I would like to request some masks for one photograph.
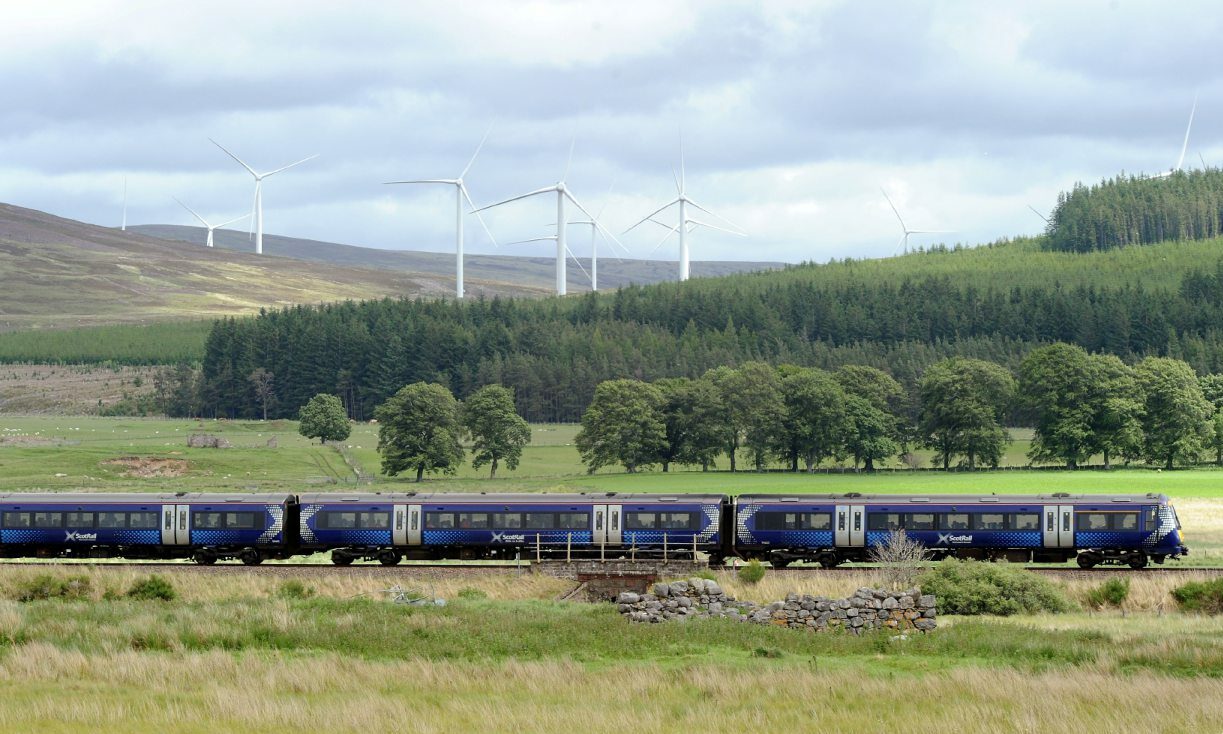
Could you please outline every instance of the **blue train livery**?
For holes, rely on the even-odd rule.
[[[56,494],[15,493],[0,495],[0,554],[10,557],[74,557],[193,558],[204,565],[220,559],[237,558],[250,565],[268,558],[287,557],[290,545],[285,532],[287,516],[297,507],[291,495],[224,495],[189,493],[164,494],[142,493],[120,494]]]
[[[1100,564],[1125,564],[1137,569],[1186,554],[1175,511],[1165,495],[958,495],[929,496],[848,494],[844,495],[742,495],[734,500],[735,550],[742,557],[767,559],[780,568],[794,561],[816,562],[831,568],[843,562],[869,560],[872,548],[885,543],[893,532],[900,531],[929,548],[934,558],[954,557],[1021,562],[1064,562],[1074,558],[1084,569]]]

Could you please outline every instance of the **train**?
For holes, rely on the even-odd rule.
[[[392,566],[404,560],[641,558],[708,559],[713,566],[735,559],[768,561],[778,569],[799,561],[833,568],[846,562],[870,561],[872,551],[898,531],[925,545],[933,559],[951,557],[1031,563],[1064,563],[1075,559],[1079,566],[1126,565],[1136,570],[1189,554],[1175,509],[1166,495],[1074,495],[1063,493],[1030,495],[698,494],[631,494],[604,492],[572,494],[416,493],[213,494],[209,493],[0,493],[0,558],[75,558],[190,559],[204,566],[231,559],[248,565],[326,551],[340,567],[362,560]]]

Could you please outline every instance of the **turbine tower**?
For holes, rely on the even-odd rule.
[[[464,199],[475,211],[475,205],[470,196],[463,179],[474,163],[491,130],[490,126],[467,165],[456,179],[430,179],[384,182],[389,185],[396,184],[442,184],[455,186],[456,206],[456,295],[461,300],[464,296],[464,253],[463,204]],[[497,242],[476,210],[476,216],[484,230],[496,247]]]
[[[206,242],[206,246],[210,248],[214,247],[214,230],[228,225],[249,217],[249,213],[219,224],[210,224],[200,215],[176,197],[172,197],[181,206],[193,215],[197,220],[203,224],[207,231]]]
[[[123,205],[122,216],[121,231],[126,231],[127,207],[127,175],[124,176],[123,199]]]
[[[262,244],[263,228],[262,195],[262,185],[263,179],[318,157],[318,153],[285,166],[263,173],[259,173],[223,146],[210,138],[211,142],[236,161],[253,176],[255,183],[254,197],[252,211],[254,218],[254,224],[256,243],[255,254],[262,254],[263,250]]]
[[[570,225],[590,226],[591,230],[591,270],[589,274],[592,291],[598,292],[597,268],[598,250],[597,251],[598,222],[606,208],[607,200],[595,216],[587,220],[580,220],[569,222]],[[614,183],[608,188],[607,196],[609,197],[614,187]],[[575,257],[575,262],[581,270],[580,264]],[[542,240],[551,238],[538,238]],[[628,255],[628,250],[623,251]]]
[[[680,147],[680,173],[676,180],[677,198],[660,207],[628,228],[625,233],[649,221],[659,222],[653,218],[673,206],[678,205],[678,224],[656,245],[655,249],[669,238],[671,234],[679,233],[679,267],[678,276],[680,281],[689,280],[690,260],[688,234],[697,227],[705,227],[725,232],[742,237],[748,236],[737,225],[705,208],[687,196],[682,137]],[[724,227],[690,217],[687,209],[689,205],[720,220],[730,227]]]
[[[539,240],[555,240],[557,245],[556,252],[556,295],[566,295],[567,289],[566,256],[569,252],[566,242],[566,224],[565,205],[567,199],[593,222],[593,226],[604,233],[609,240],[624,247],[572,194],[565,183],[572,159],[573,143],[571,142],[569,157],[563,177],[556,184],[539,189],[476,209],[473,213],[486,210],[512,202],[543,194],[555,192],[557,197],[556,235],[534,239]]]
[[[885,191],[881,187],[881,191],[898,220],[902,228],[902,235],[897,243],[896,251],[900,251],[902,244],[904,253],[908,253],[908,240],[910,235],[915,234],[942,233],[948,233],[948,231],[942,230],[931,230],[909,229],[892,201]]]

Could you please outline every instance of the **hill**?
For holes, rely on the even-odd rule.
[[[257,313],[262,308],[355,299],[409,296],[439,296],[453,291],[453,276],[298,260],[195,247],[138,233],[92,225],[30,209],[0,203],[0,331],[26,328],[143,322]],[[468,288],[473,294],[537,296],[545,292],[527,285],[472,279]]]
[[[429,274],[453,280],[455,261],[453,253],[389,250],[264,234],[264,253],[313,262]],[[555,283],[555,258],[476,254],[466,254],[464,262],[465,280],[521,284],[525,287],[551,293]],[[664,260],[619,259],[605,256],[598,261],[599,289],[611,289],[634,284],[641,285],[675,280],[676,263]],[[690,264],[693,277],[714,277],[746,272],[783,268],[785,264],[777,262],[695,261]],[[207,232],[199,227],[155,224],[133,226],[128,229],[163,239],[183,241],[202,246]],[[249,253],[252,248],[248,233],[220,230],[213,235],[217,248]],[[567,281],[570,293],[589,290],[589,278],[570,262]],[[588,273],[591,266],[589,258],[577,258]]]

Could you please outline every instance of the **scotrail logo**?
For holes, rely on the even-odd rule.
[[[950,534],[939,534],[937,544],[968,543],[972,543],[972,535],[954,535]]]
[[[521,543],[525,542],[525,535],[521,534],[508,534],[504,532],[498,532],[494,531],[492,534],[492,543]]]
[[[71,531],[66,531],[66,536],[65,541],[73,541],[77,542],[84,541],[97,541],[97,533],[87,533]]]

